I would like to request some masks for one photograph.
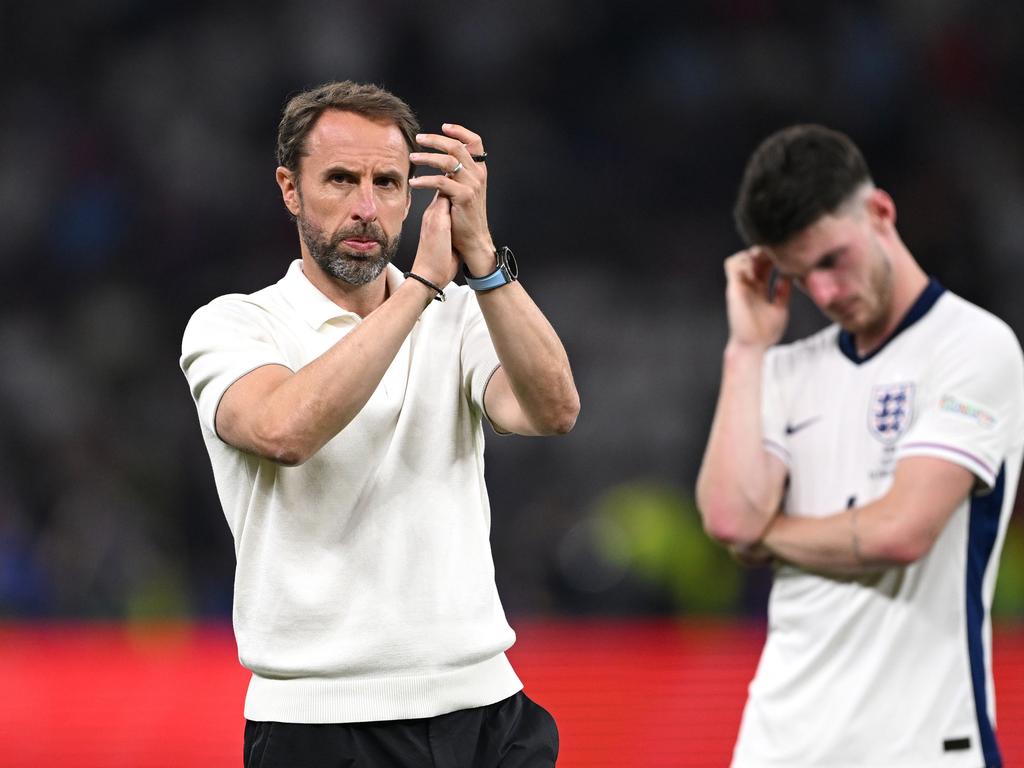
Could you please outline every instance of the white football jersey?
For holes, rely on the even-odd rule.
[[[974,493],[957,509],[929,552],[916,563],[860,577],[823,576],[788,564],[778,565],[770,598],[768,637],[747,700],[733,762],[734,768],[909,768],[1002,766],[996,741],[989,614],[1001,548],[1015,496],[1024,445],[1024,361],[1017,338],[1005,323],[932,282],[883,347],[861,359],[850,336],[834,325],[797,343],[772,349],[766,358],[763,406],[764,444],[789,467],[784,513],[820,517],[877,499],[889,490],[897,461],[908,456],[934,456],[968,468],[978,478]]]

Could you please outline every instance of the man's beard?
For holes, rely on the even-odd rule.
[[[338,231],[328,239],[321,227],[303,216],[300,210],[297,220],[300,235],[314,261],[330,276],[355,286],[364,285],[375,280],[395,256],[400,242],[400,233],[391,241],[377,222],[365,222]],[[380,247],[377,253],[356,251],[345,247],[342,241],[352,238],[377,241]]]
[[[867,306],[866,316],[859,318],[856,323],[839,324],[847,331],[854,334],[874,335],[882,332],[890,321],[891,306],[894,289],[891,260],[876,242],[873,246],[877,258],[867,280],[867,290],[860,298],[860,303]]]

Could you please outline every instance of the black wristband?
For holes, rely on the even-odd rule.
[[[403,273],[405,278],[413,278],[436,292],[434,300],[442,302],[446,301],[445,295],[442,289],[432,282],[410,271]]]

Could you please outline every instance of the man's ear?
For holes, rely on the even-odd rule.
[[[283,200],[286,207],[292,215],[297,217],[301,207],[300,204],[297,175],[288,169],[282,166],[278,166],[276,170],[276,180],[281,190]]]
[[[896,220],[896,209],[895,204],[891,196],[883,190],[874,187],[869,194],[865,202],[872,221],[883,228],[894,228]]]

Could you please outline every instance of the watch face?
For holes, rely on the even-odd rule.
[[[509,275],[514,281],[518,276],[518,267],[516,259],[510,247],[504,246],[501,251],[501,261],[505,266]]]

